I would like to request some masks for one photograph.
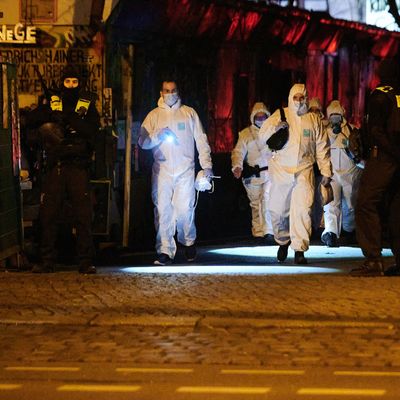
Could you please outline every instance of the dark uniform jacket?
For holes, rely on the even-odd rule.
[[[77,93],[66,91],[61,93],[60,97],[62,101],[62,111],[53,111],[48,104],[40,106],[29,114],[28,119],[28,125],[32,128],[37,129],[44,148],[46,152],[47,162],[48,167],[52,167],[59,162],[64,163],[80,163],[83,165],[88,164],[92,156],[96,134],[100,126],[99,115],[95,106],[96,94],[81,91]],[[87,109],[76,110],[80,100],[84,99]],[[90,101],[89,105],[86,100]]]
[[[377,87],[372,93],[369,100],[368,119],[368,128],[371,144],[378,147],[378,152],[383,152],[394,160],[400,163],[400,90],[396,89],[391,86],[382,86]]]

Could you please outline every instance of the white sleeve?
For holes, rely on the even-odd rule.
[[[324,127],[321,119],[319,119],[318,124],[318,128],[316,134],[316,158],[319,169],[322,175],[328,177],[332,177],[332,169],[330,153],[330,144],[328,135],[327,131]]]
[[[140,135],[138,141],[140,147],[146,150],[151,149],[156,146],[160,144],[161,142],[158,136],[159,130],[156,126],[155,121],[156,121],[155,114],[155,110],[152,110],[146,117],[142,124],[140,131]]]
[[[198,151],[199,155],[199,161],[202,169],[212,168],[211,149],[209,145],[207,136],[204,132],[201,122],[196,112],[193,109],[193,130],[196,147]]]
[[[244,133],[243,131],[239,133],[239,137],[237,142],[231,154],[232,167],[232,171],[233,170],[238,167],[242,169],[243,169],[243,163],[245,158],[247,154],[247,144],[244,138]]]

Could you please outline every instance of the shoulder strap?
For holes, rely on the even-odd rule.
[[[349,128],[349,136],[345,134],[345,133],[342,129],[341,134],[347,139],[349,139],[351,134],[353,133],[353,129],[350,124],[346,122],[346,125],[345,123],[344,128],[347,127]]]
[[[286,122],[286,119],[284,111],[282,107],[279,108],[280,112],[281,120],[282,122]]]

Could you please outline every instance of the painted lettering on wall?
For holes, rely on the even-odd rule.
[[[36,27],[32,26],[25,26],[21,23],[17,23],[13,28],[8,28],[7,25],[2,25],[0,28],[0,43],[9,43],[30,44],[36,44]]]
[[[18,90],[20,94],[24,93],[38,95],[43,93],[38,71],[43,78],[48,88],[52,89],[59,88],[60,84],[60,80],[64,69],[67,64],[73,64],[80,74],[88,90],[96,92],[101,100],[102,94],[102,63],[100,58],[93,49],[87,48],[11,48],[9,49],[0,49],[0,56],[4,60],[9,60],[15,62],[17,67]]]
[[[98,33],[89,27],[77,25],[77,26],[42,28],[38,29],[38,43],[43,47],[61,48],[82,47],[89,47],[93,45],[95,33]]]

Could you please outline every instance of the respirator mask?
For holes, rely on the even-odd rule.
[[[339,114],[332,114],[329,116],[329,120],[332,128],[332,132],[335,134],[339,134],[341,132],[342,116]]]
[[[296,112],[298,116],[301,116],[307,113],[308,109],[308,105],[306,101],[305,100],[301,101],[296,101],[295,99],[294,103],[295,109],[296,107]]]

